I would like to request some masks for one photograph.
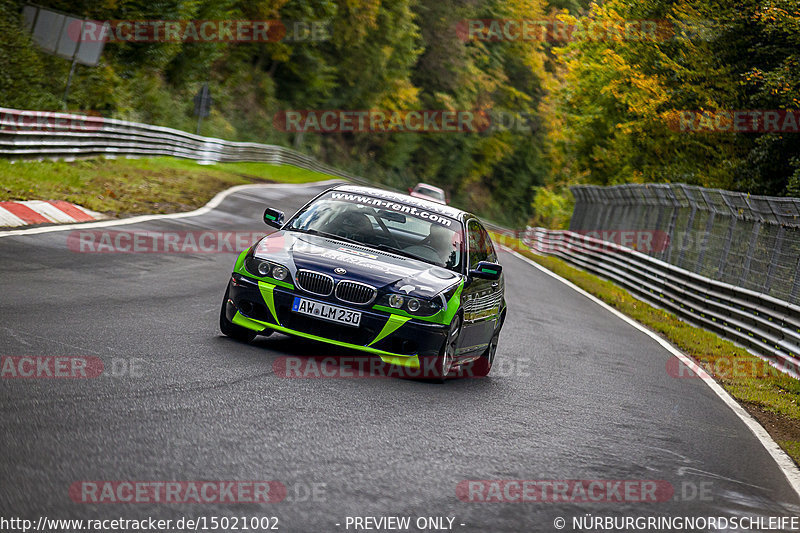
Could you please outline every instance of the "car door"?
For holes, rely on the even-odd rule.
[[[500,278],[497,280],[489,280],[490,296],[484,303],[485,310],[483,316],[482,327],[483,342],[488,343],[496,330],[500,319],[501,306],[504,300],[504,275],[501,270]],[[478,222],[479,230],[482,235],[482,241],[488,261],[492,263],[498,263],[498,257],[492,241],[486,229]]]
[[[459,355],[464,355],[483,350],[488,343],[491,336],[487,331],[494,323],[488,324],[493,317],[491,312],[493,297],[499,285],[493,281],[470,276],[462,293],[464,328],[460,344]],[[496,257],[488,234],[476,219],[470,219],[467,223],[467,262],[468,270],[474,269],[480,261],[496,261]]]

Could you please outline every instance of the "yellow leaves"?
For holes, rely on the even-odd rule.
[[[547,5],[543,0],[505,0],[501,6],[504,14],[513,19],[541,18],[545,12]]]
[[[393,81],[389,93],[383,97],[380,103],[380,108],[395,111],[414,109],[419,108],[419,99],[420,89],[412,84],[409,80],[403,79],[398,79]]]
[[[629,112],[641,116],[653,116],[657,108],[669,99],[665,89],[656,75],[649,76],[644,74],[638,66],[629,64],[622,56],[613,50],[609,49],[602,52],[602,64],[612,70],[617,75],[612,79],[608,80],[608,84],[601,89],[601,93],[610,95],[627,106]]]
[[[345,42],[358,42],[363,40],[370,32],[378,27],[378,17],[381,5],[381,0],[344,0],[339,5],[339,12],[336,23],[335,33],[339,33]]]
[[[289,0],[261,0],[256,2],[251,2],[243,5],[244,9],[245,15],[254,19],[267,20],[280,18],[280,10]]]
[[[381,4],[381,0],[345,0],[344,4],[351,15],[350,19],[366,25],[373,29],[377,27],[377,18]]]
[[[757,9],[753,15],[754,20],[766,26],[768,31],[772,31],[795,32],[800,30],[800,11],[796,8],[791,12],[776,4],[776,1],[780,2],[780,0],[774,0],[769,4]]]

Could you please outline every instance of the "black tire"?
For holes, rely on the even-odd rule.
[[[472,375],[475,377],[484,377],[488,375],[492,368],[499,339],[499,331],[497,331],[490,340],[490,342],[486,349],[472,365]]]
[[[228,320],[226,313],[226,309],[229,296],[229,286],[226,290],[222,303],[220,314],[220,331],[226,336],[245,343],[251,342],[257,335],[257,333],[246,328],[234,324]]]
[[[453,368],[453,364],[455,357],[455,350],[462,330],[463,320],[460,314],[454,317],[446,338],[438,355],[434,357],[432,363],[423,364],[424,378],[431,381],[441,383],[445,381]]]
[[[472,377],[486,377],[490,372],[492,368],[496,353],[500,332],[503,326],[505,318],[505,309],[501,316],[500,322],[491,339],[486,349],[471,366]]]

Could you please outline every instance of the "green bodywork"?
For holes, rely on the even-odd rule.
[[[263,331],[266,327],[280,332],[356,350],[362,351],[380,356],[383,361],[389,363],[415,369],[420,367],[419,359],[418,355],[407,356],[393,353],[377,349],[370,346],[362,346],[329,339],[315,335],[297,331],[278,325],[253,319],[242,315],[237,311],[232,321],[236,325],[255,331]]]
[[[412,319],[408,317],[404,317],[396,315],[391,315],[382,329],[376,337],[368,346],[371,346],[376,343],[395,331],[409,320]]]
[[[258,286],[261,294],[272,316],[276,323],[278,322],[277,314],[275,308],[273,290],[274,292],[274,285],[263,281],[259,281]]]

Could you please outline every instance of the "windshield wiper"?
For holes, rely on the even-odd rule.
[[[405,257],[421,261],[428,263],[433,263],[429,260],[424,258],[408,252],[401,250],[395,248],[384,244],[371,245],[371,246],[380,250],[399,255]]]
[[[290,228],[289,231],[295,231],[308,234],[339,240],[353,244],[361,246],[369,246],[369,245],[344,237],[334,234],[313,229]]]

